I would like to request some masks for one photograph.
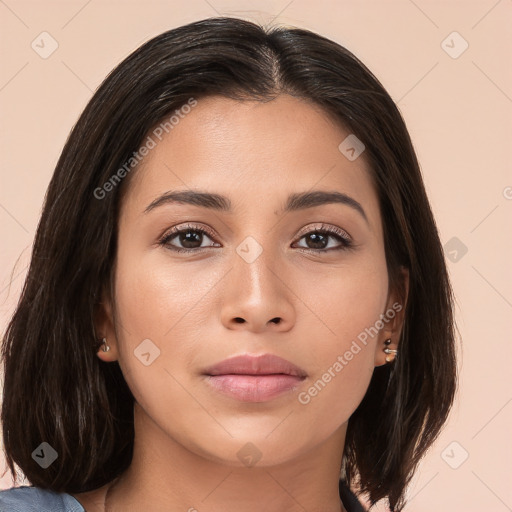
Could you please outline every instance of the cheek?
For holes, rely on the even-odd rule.
[[[358,338],[362,347],[365,342],[369,345],[374,345],[377,338],[375,326],[384,314],[388,290],[388,279],[385,261],[376,258],[358,261],[356,264],[317,273],[313,279],[309,276],[297,276],[294,280],[294,292],[303,299],[309,311],[305,309],[301,319],[297,317],[299,329],[313,334],[316,330],[316,338],[323,340],[315,349],[314,355],[318,355],[320,364],[325,365],[334,353],[341,353],[349,349],[351,341]]]
[[[302,295],[311,298],[313,306],[311,309],[320,313],[310,320],[311,325],[304,328],[312,334],[316,332],[314,347],[309,348],[310,385],[297,396],[298,402],[304,408],[308,410],[306,414],[324,418],[319,428],[325,429],[326,433],[347,421],[364,397],[374,370],[376,346],[387,295],[387,271],[377,261],[372,266],[340,270],[323,281],[322,293],[315,292],[313,287],[303,286]]]
[[[174,400],[190,400],[186,394],[170,393],[170,389],[181,389],[172,376],[182,383],[194,361],[194,354],[198,353],[204,343],[205,323],[202,319],[212,317],[210,298],[216,283],[223,277],[221,272],[201,271],[184,262],[181,267],[170,265],[162,255],[149,255],[139,254],[135,257],[136,251],[124,246],[117,260],[115,281],[116,325],[120,365],[126,380],[140,405],[152,400],[150,396],[172,396]]]
[[[165,341],[173,338],[173,335],[185,325],[198,320],[197,310],[201,307],[202,300],[206,299],[217,281],[223,276],[220,272],[201,270],[201,262],[185,262],[171,265],[162,250],[160,254],[143,254],[138,258],[131,258],[128,254],[118,260],[116,279],[116,301],[119,319],[130,333],[132,338],[137,337],[142,339],[154,337],[156,339]]]
[[[190,405],[190,396],[178,385],[184,380],[175,372],[176,367],[185,367],[184,361],[188,352],[186,340],[180,340],[178,334],[186,325],[188,317],[185,313],[193,307],[194,302],[190,287],[183,289],[184,278],[164,271],[141,258],[137,262],[123,257],[118,259],[116,271],[116,333],[119,356],[118,361],[125,379],[136,401],[151,418],[158,418],[162,426],[171,416],[169,411],[186,410]]]

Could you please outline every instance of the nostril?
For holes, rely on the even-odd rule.
[[[243,323],[244,321],[245,320],[239,317],[236,317],[235,320],[238,323]]]

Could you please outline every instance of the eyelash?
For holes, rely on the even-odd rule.
[[[314,229],[303,234],[298,240],[300,240],[306,236],[315,233],[332,236],[336,238],[342,243],[340,247],[328,249],[315,249],[300,247],[299,250],[307,252],[320,253],[343,250],[350,250],[355,248],[354,243],[349,239],[344,231],[335,227],[326,226],[323,224],[318,228]],[[167,232],[158,240],[158,244],[178,253],[197,253],[209,248],[209,247],[190,249],[176,247],[169,244],[170,240],[179,235],[190,231],[205,234],[215,242],[213,233],[208,229],[199,227],[192,225],[187,225],[181,228],[173,228]]]

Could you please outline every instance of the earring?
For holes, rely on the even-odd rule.
[[[103,346],[101,347],[104,352],[108,352],[110,349],[110,347],[108,346],[106,338],[101,339]]]
[[[389,346],[391,343],[391,339],[388,339],[384,341],[385,346],[387,347],[383,349],[384,353],[388,354],[385,359],[388,363],[394,360],[394,358],[389,354],[393,354],[396,356],[398,352],[398,350],[394,349],[390,349]]]

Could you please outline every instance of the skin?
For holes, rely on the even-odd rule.
[[[97,333],[107,339],[111,351],[96,354],[104,362],[118,361],[135,399],[135,438],[133,462],[109,492],[108,510],[174,510],[194,512],[312,511],[335,512],[343,510],[338,493],[338,481],[348,420],[363,398],[375,366],[385,364],[384,340],[392,338],[391,348],[397,348],[405,307],[365,345],[307,405],[298,402],[298,394],[309,389],[366,328],[372,327],[395,302],[406,304],[409,276],[404,272],[405,298],[389,289],[379,204],[363,154],[351,162],[337,148],[349,133],[330,119],[316,106],[285,94],[265,103],[212,97],[202,100],[152,149],[131,179],[121,206],[115,272],[115,301],[105,295],[97,321]],[[201,373],[208,366],[237,354],[262,354],[267,352],[279,355],[305,370],[308,375],[298,388],[267,402],[243,403],[212,390]],[[196,189],[226,195],[234,205],[232,214],[184,204],[166,204],[144,213],[146,206],[167,191]],[[350,195],[364,207],[369,223],[353,208],[340,204],[327,204],[284,214],[282,208],[288,194],[314,190],[333,190]],[[173,226],[183,227],[210,228],[216,236],[198,235],[196,253],[180,254],[158,244],[158,239]],[[342,243],[330,234],[328,248],[300,252],[316,247],[307,236],[322,224],[343,229],[355,244],[355,250],[332,250]],[[107,487],[74,496],[90,511],[103,511]],[[134,354],[134,349],[147,338],[159,348],[161,354],[147,367]],[[238,255],[235,249],[250,235],[264,250],[251,264]],[[251,468],[243,464],[236,453],[249,442],[261,452],[261,459]],[[175,236],[168,244],[182,248],[184,237]],[[281,323],[269,321],[280,316]]]

